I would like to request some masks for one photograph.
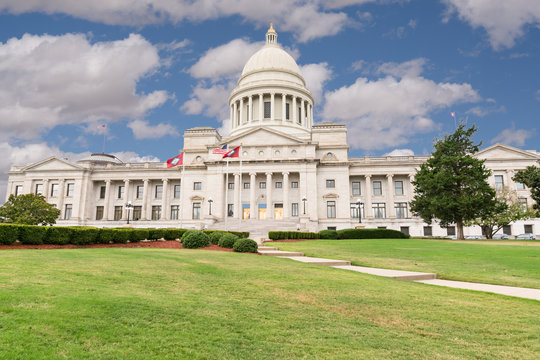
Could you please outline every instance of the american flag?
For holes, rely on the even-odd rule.
[[[107,129],[106,128],[106,124],[102,124],[98,126],[98,129],[103,130]]]
[[[218,154],[222,155],[227,153],[228,152],[227,147],[228,149],[228,145],[226,144],[219,148],[215,148],[212,153],[214,154]]]
[[[455,118],[455,112],[451,112],[450,115]]]

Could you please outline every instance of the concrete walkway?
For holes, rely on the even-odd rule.
[[[307,257],[303,253],[293,252],[281,251],[274,247],[259,246],[259,253],[263,255],[287,258],[293,260],[311,264],[330,266],[335,268],[397,279],[414,281],[432,285],[443,286],[455,288],[494,293],[510,296],[538,300],[540,301],[540,289],[536,289],[515,287],[467,282],[455,281],[436,279],[436,274],[407,271],[383,269],[350,265],[349,261]]]

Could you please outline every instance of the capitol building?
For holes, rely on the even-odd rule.
[[[335,123],[315,123],[313,115],[314,100],[295,61],[277,42],[277,34],[271,26],[266,35],[266,44],[248,60],[235,88],[229,96],[231,132],[225,137],[212,127],[197,127],[184,131],[183,165],[168,168],[165,162],[127,163],[109,154],[94,154],[75,163],[54,156],[32,164],[12,166],[9,175],[7,194],[40,193],[62,212],[56,225],[77,225],[114,227],[123,226],[128,222],[134,227],[172,227],[221,229],[251,231],[252,235],[265,236],[268,230],[314,230],[351,228],[361,222],[368,228],[386,228],[399,230],[414,236],[445,236],[455,234],[455,227],[440,227],[437,223],[427,224],[411,214],[409,207],[414,191],[411,181],[420,165],[427,160],[428,156],[348,157],[347,126]],[[489,180],[494,188],[516,191],[519,201],[528,206],[533,205],[529,191],[511,179],[517,171],[531,165],[540,165],[540,153],[497,144],[476,154],[493,173]],[[540,233],[540,218],[514,222],[503,230],[506,234]],[[225,145],[230,149],[240,146],[239,156],[227,159],[213,151]],[[480,227],[465,228],[465,235],[480,234]]]

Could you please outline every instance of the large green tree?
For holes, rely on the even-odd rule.
[[[524,184],[528,187],[531,193],[531,196],[536,203],[532,207],[536,210],[537,216],[540,216],[540,167],[530,166],[525,169],[518,171],[514,177],[514,180]]]
[[[33,225],[51,225],[55,223],[60,214],[60,210],[56,208],[52,205],[46,202],[45,198],[39,194],[23,194],[18,196],[10,195],[8,201],[0,207],[0,222],[9,223]]]
[[[458,239],[463,239],[463,227],[466,222],[470,222],[497,205],[495,190],[488,185],[487,180],[491,173],[484,165],[484,161],[472,156],[479,150],[480,144],[474,144],[471,138],[478,128],[474,126],[467,128],[464,124],[460,124],[453,134],[446,135],[441,139],[437,140],[434,145],[435,150],[427,161],[420,168],[416,174],[413,183],[415,190],[415,196],[411,203],[411,210],[414,214],[423,218],[426,223],[430,223],[435,219],[439,220],[442,226],[456,225]]]

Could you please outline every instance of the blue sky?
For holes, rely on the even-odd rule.
[[[177,154],[182,145],[182,131],[195,126],[216,126],[224,136],[228,125],[227,98],[248,58],[262,46],[269,22],[273,22],[279,35],[279,43],[296,58],[316,99],[315,122],[334,121],[345,123],[349,128],[350,156],[393,154],[428,154],[434,138],[452,131],[455,122],[450,113],[480,127],[476,138],[486,146],[499,142],[523,148],[540,150],[537,142],[540,107],[540,3],[536,0],[491,1],[483,0],[326,0],[259,1],[251,0],[192,1],[182,0],[79,1],[56,0],[0,0],[0,148],[4,155],[0,161],[0,170],[5,173],[12,164],[22,165],[55,155],[75,160],[101,150],[106,136],[105,152],[117,154],[123,161],[163,161]],[[3,199],[7,176],[0,175],[0,195]],[[105,134],[97,127],[107,123]]]

